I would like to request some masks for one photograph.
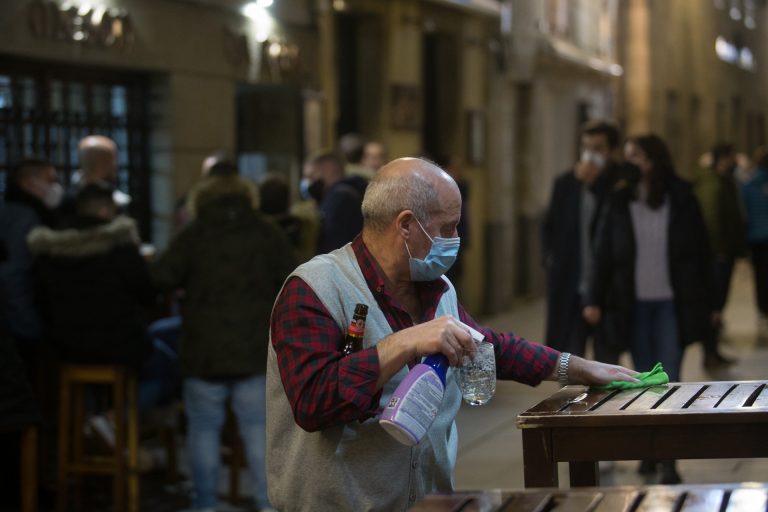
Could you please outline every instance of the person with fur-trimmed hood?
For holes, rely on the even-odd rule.
[[[184,378],[183,392],[188,425],[187,443],[194,491],[192,505],[195,510],[212,510],[217,504],[220,432],[225,418],[225,403],[230,398],[237,419],[253,483],[257,508],[268,509],[265,472],[265,377],[271,308],[285,278],[296,266],[291,244],[277,225],[270,221],[257,210],[258,194],[255,185],[238,175],[233,162],[219,161],[189,194],[189,211],[192,219],[172,241],[169,247],[150,268],[154,283],[162,289],[183,288],[180,366]]]
[[[140,241],[135,221],[127,217],[117,215],[117,206],[112,198],[113,190],[104,184],[89,184],[82,188],[75,201],[76,215],[67,229],[36,228],[29,234],[28,243],[31,253],[37,257],[36,266],[46,339],[52,343],[63,360],[85,363],[123,364],[138,368],[151,352],[151,342],[146,333],[146,310],[153,305],[155,296],[150,280],[147,266],[139,251]]]

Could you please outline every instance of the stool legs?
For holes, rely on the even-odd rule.
[[[59,512],[63,512],[69,503],[69,476],[73,475],[80,495],[80,482],[82,473],[113,474],[113,504],[115,512],[122,512],[127,507],[130,512],[139,512],[138,437],[138,417],[136,393],[136,381],[132,372],[120,366],[76,365],[66,365],[61,368],[59,399],[59,448],[58,474],[59,488],[57,503]],[[84,392],[87,384],[112,385],[113,410],[115,422],[115,444],[112,457],[85,455],[82,436],[82,430],[85,419]],[[83,509],[78,499],[77,509]]]
[[[84,397],[85,389],[85,385],[76,383],[69,384],[74,389],[74,393],[71,397],[74,403],[74,422],[70,421],[71,433],[73,443],[71,455],[76,465],[80,465],[84,462],[83,427],[86,419]],[[76,510],[83,510],[82,474],[78,473],[73,474],[74,486],[74,502]]]
[[[70,432],[70,386],[67,369],[62,369],[60,378],[59,397],[59,421],[58,452],[58,480],[57,511],[62,512],[66,509],[68,499],[68,483],[67,479],[68,475],[67,466],[69,462]]]
[[[123,458],[125,454],[121,453],[126,445],[125,404],[125,390],[123,386],[116,384],[113,388],[113,408],[115,420],[114,472],[113,493],[113,503],[115,512],[122,512],[125,507],[125,488],[126,466]]]
[[[24,429],[22,433],[21,446],[21,508],[22,512],[37,512],[37,455],[38,433],[37,427],[31,426]]]
[[[127,395],[128,409],[127,433],[128,439],[128,500],[129,512],[139,512],[139,484],[138,461],[138,438],[139,438],[138,425],[137,394],[135,378],[128,377]]]

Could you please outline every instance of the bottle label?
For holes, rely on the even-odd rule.
[[[386,429],[400,441],[404,442],[401,436],[393,434],[392,429],[397,429],[407,433],[407,437],[417,443],[422,439],[432,424],[438,413],[444,395],[444,386],[439,377],[433,369],[425,365],[419,365],[414,368],[397,388],[380,418],[386,423]]]
[[[363,337],[365,328],[365,320],[361,319],[353,319],[350,324],[348,330],[348,334],[354,336],[359,337]]]

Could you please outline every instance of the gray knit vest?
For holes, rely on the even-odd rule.
[[[317,432],[306,432],[296,424],[280,376],[275,352],[270,339],[267,370],[267,466],[269,497],[274,506],[282,512],[301,511],[380,511],[384,512],[403,511],[427,493],[453,490],[452,474],[456,459],[458,433],[454,421],[462,398],[451,368],[447,373],[445,395],[437,418],[420,444],[410,447],[402,445],[380,427],[376,418],[339,425]],[[310,286],[341,329],[345,331],[351,320],[356,302],[369,305],[364,338],[364,348],[371,347],[393,332],[377,303],[360,269],[351,245],[347,245],[326,255],[318,256],[297,268],[291,276],[298,276]],[[457,294],[446,278],[449,288],[438,304],[436,316],[451,315],[458,319]],[[407,373],[408,368],[404,367],[385,385],[380,401],[380,408],[385,406],[394,390]]]

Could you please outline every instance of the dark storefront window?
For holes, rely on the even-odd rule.
[[[150,240],[150,211],[147,100],[147,75],[104,69],[80,68],[26,60],[21,61],[0,57],[0,197],[4,194],[6,173],[13,164],[24,157],[35,155],[50,159],[56,167],[66,187],[79,167],[77,148],[79,140],[88,134],[101,134],[112,138],[118,145],[119,189],[133,196],[129,214],[139,222],[143,239]]]
[[[303,136],[302,97],[299,89],[289,86],[239,84],[237,91],[237,156],[239,169],[242,174],[258,184],[271,173],[283,176],[297,190],[304,149]]]

